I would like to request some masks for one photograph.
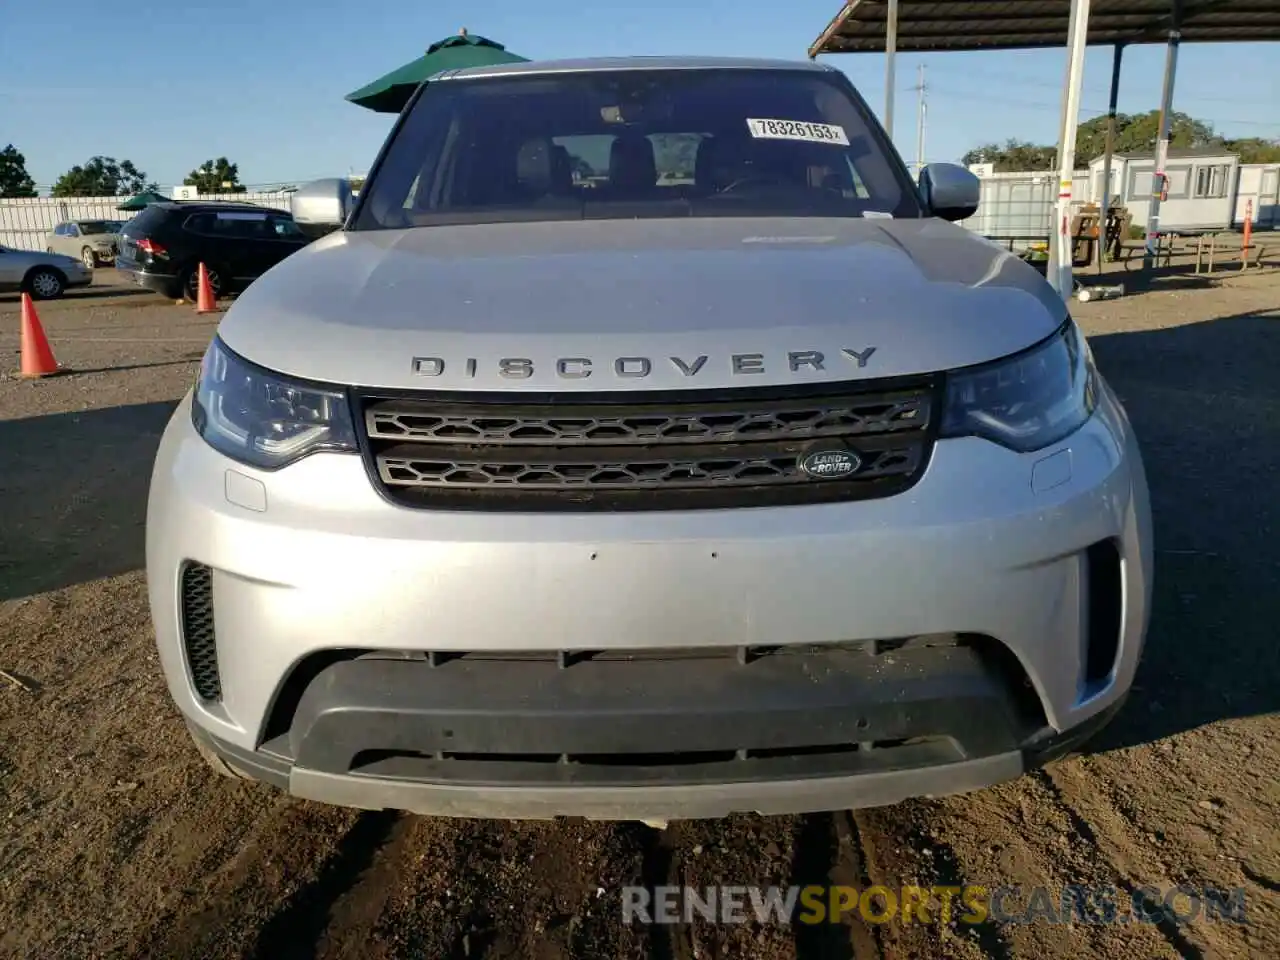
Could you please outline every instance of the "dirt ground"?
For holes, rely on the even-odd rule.
[[[163,687],[150,633],[143,578],[143,522],[151,456],[171,409],[189,383],[217,319],[109,284],[110,270],[89,290],[39,308],[59,360],[75,373],[38,382],[18,380],[18,302],[0,294],[0,670],[0,958],[51,958],[527,958],[531,960],[865,958],[1280,957],[1280,528],[1280,271],[1160,280],[1150,292],[1076,306],[1101,367],[1127,405],[1143,443],[1157,515],[1156,600],[1147,653],[1130,703],[1085,755],[974,796],[827,815],[676,824],[663,833],[635,824],[455,821],[327,808],[213,776],[199,760]],[[1247,923],[1209,922],[979,924],[710,925],[642,926],[622,923],[623,884],[825,884],[1100,885],[1117,889],[1123,910],[1132,891],[1143,886],[1244,889]]]

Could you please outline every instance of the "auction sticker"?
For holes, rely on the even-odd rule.
[[[764,139],[777,139],[836,144],[849,147],[849,139],[844,129],[837,125],[778,119],[750,119],[746,121],[752,137]]]

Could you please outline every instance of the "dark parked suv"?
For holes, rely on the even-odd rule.
[[[182,296],[196,300],[198,265],[204,262],[216,296],[241,289],[311,240],[299,230],[289,212],[243,203],[229,202],[167,201],[152,204],[126,224],[121,234],[115,267],[132,282],[175,299]]]

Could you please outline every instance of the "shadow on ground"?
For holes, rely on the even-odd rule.
[[[120,365],[91,368],[84,368],[72,366],[65,366],[61,369],[65,375],[78,374],[82,375],[158,368],[188,365],[200,361],[203,355],[201,352],[189,353],[180,359],[150,362],[129,363]]]
[[[1082,286],[1095,287],[1123,286],[1125,296],[1134,296],[1149,292],[1167,292],[1216,288],[1243,276],[1251,278],[1275,273],[1280,263],[1265,262],[1261,268],[1252,267],[1245,273],[1240,272],[1238,263],[1224,265],[1219,263],[1212,272],[1195,273],[1193,261],[1158,266],[1143,272],[1140,260],[1126,264],[1107,263],[1100,274],[1093,265],[1077,269],[1074,274],[1075,281]]]
[[[147,296],[149,292],[138,288],[130,288],[94,285],[82,288],[73,288],[66,291],[61,299],[53,300],[44,300],[36,301],[37,310],[47,305],[72,300],[89,300],[123,298],[131,297],[136,298]],[[0,294],[0,303],[8,303],[17,304],[21,302],[21,292]]]
[[[1280,498],[1276,492],[1280,474],[1280,308],[1268,315],[1240,315],[1160,330],[1095,336],[1089,339],[1100,368],[1125,404],[1142,447],[1153,504],[1156,557],[1152,622],[1134,693],[1124,711],[1091,747],[1096,750],[1152,741],[1223,719],[1280,711],[1280,651],[1275,624],[1280,621]]]
[[[150,470],[159,439],[177,402],[161,402],[0,421],[0,601],[25,596],[139,569],[144,565],[144,522]]]

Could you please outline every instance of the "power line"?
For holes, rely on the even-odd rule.
[[[966,78],[986,78],[1007,82],[1015,82],[1022,86],[1032,86],[1056,90],[1061,89],[1061,84],[1050,81],[1032,79],[1023,74],[1008,73],[990,70],[965,68],[962,72]],[[1228,97],[1207,97],[1196,94],[1190,95],[1179,95],[1175,98],[1177,102],[1188,103],[1202,102],[1227,103],[1238,106],[1246,103],[1263,107],[1271,107],[1271,102],[1266,100],[1244,101],[1238,96]],[[1085,85],[1084,89],[1104,95],[1109,95],[1109,87],[1095,85]],[[935,69],[941,69],[945,72],[952,68],[944,67],[940,68],[935,65]]]
[[[1047,109],[1055,109],[1060,107],[1060,103],[1050,103],[1046,101],[1034,101],[1003,97],[992,97],[989,92],[981,92],[958,89],[948,85],[940,95],[945,98],[962,99],[971,104],[975,101],[985,100],[999,105],[1023,106]],[[1280,130],[1280,123],[1251,120],[1243,120],[1228,118],[1214,118],[1212,122],[1219,125],[1228,124]],[[1108,114],[1108,110],[1082,106],[1079,112],[1099,116]]]
[[[1022,74],[1004,73],[974,69],[964,69],[963,74],[966,79],[988,79],[1005,83],[1014,83],[1021,87],[1035,87],[1057,91],[1061,90],[1061,84],[1049,81],[1031,79]],[[1266,100],[1245,100],[1239,97],[1208,97],[1196,95],[1185,96],[1179,93],[1175,98],[1176,103],[1223,103],[1235,106],[1257,106],[1261,108],[1271,108],[1273,102]],[[1087,85],[1082,89],[1104,96],[1109,95],[1109,88],[1098,85]],[[916,86],[902,86],[895,88],[900,91],[914,91]],[[935,64],[935,71],[941,69],[945,74],[948,68],[940,68]],[[1236,122],[1257,122],[1255,121],[1232,121]],[[868,84],[859,84],[860,88]]]
[[[1060,103],[993,96],[990,91],[958,90],[948,83],[940,94],[936,89],[934,94],[949,98],[963,100],[971,105],[976,101],[992,102],[999,105],[1022,106],[1049,109],[1056,109],[1060,107]],[[1228,124],[1276,130],[1280,133],[1280,122],[1213,117],[1206,120],[1211,124],[1224,125]],[[1098,116],[1107,114],[1108,110],[1100,108],[1095,109],[1081,106],[1081,112]],[[900,92],[915,92],[919,89],[918,85],[897,87]],[[1041,83],[1031,85],[1061,89],[1057,85]]]

